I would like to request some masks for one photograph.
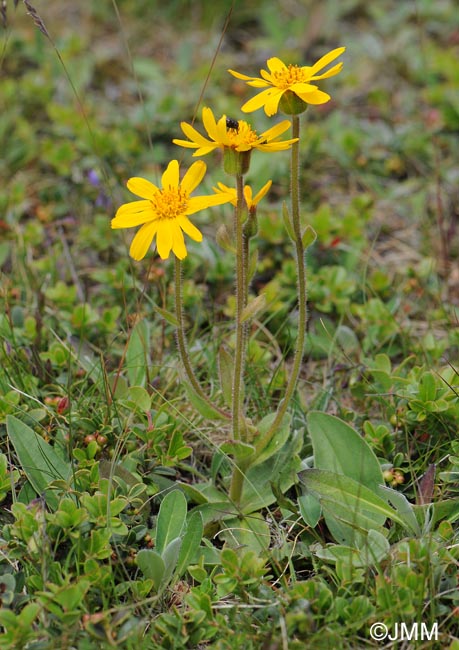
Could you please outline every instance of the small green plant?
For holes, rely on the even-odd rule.
[[[370,635],[377,621],[394,634],[401,623],[438,625],[438,638],[420,645],[457,650],[457,555],[459,508],[457,265],[457,74],[454,2],[384,3],[312,3],[263,1],[196,3],[78,3],[78,10],[48,2],[43,16],[33,2],[0,1],[0,173],[0,647],[9,650],[119,650],[270,648],[351,650],[379,645]],[[134,257],[155,242],[159,256],[146,254],[141,264],[128,256],[129,232],[109,229],[112,225],[132,228]],[[312,66],[288,66],[269,53],[267,67],[258,57],[271,47],[293,62],[299,52]],[[341,40],[353,44],[341,74],[338,49],[319,58]],[[134,170],[154,182],[131,178],[132,204],[121,189]],[[248,75],[225,71],[236,62]]]

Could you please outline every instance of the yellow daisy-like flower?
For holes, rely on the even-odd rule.
[[[244,196],[249,212],[255,211],[257,206],[260,201],[268,192],[272,184],[272,180],[269,180],[253,198],[252,186],[245,185],[243,190]],[[225,194],[229,196],[229,202],[236,206],[237,202],[237,192],[236,188],[231,188],[220,182],[219,182],[217,187],[212,187],[217,194]]]
[[[276,57],[270,58],[267,62],[268,71],[260,70],[261,78],[244,75],[233,70],[228,70],[232,75],[239,79],[246,81],[249,86],[266,89],[242,105],[242,112],[252,112],[263,107],[268,117],[273,115],[278,111],[279,105],[282,99],[281,108],[289,114],[296,114],[304,111],[307,104],[324,104],[330,100],[330,95],[321,90],[312,82],[334,76],[342,70],[343,62],[338,63],[323,73],[319,73],[345,51],[346,47],[340,47],[329,52],[322,57],[312,66],[287,65]],[[298,106],[291,102],[292,94],[301,100]]]
[[[185,122],[180,123],[182,130],[189,140],[173,139],[174,143],[183,147],[196,149],[192,156],[200,156],[208,154],[217,148],[231,149],[237,152],[249,152],[255,149],[263,151],[279,151],[288,149],[297,139],[280,141],[276,139],[290,127],[290,123],[287,119],[275,125],[260,135],[255,132],[247,122],[242,120],[236,121],[223,115],[217,122],[211,109],[205,106],[202,112],[202,121],[210,139],[203,136],[192,126]]]
[[[195,241],[202,242],[202,233],[189,221],[188,216],[209,207],[222,204],[231,201],[227,194],[189,197],[202,180],[206,171],[206,164],[201,161],[195,162],[188,170],[180,182],[178,160],[171,160],[161,179],[162,190],[146,179],[135,177],[127,181],[127,189],[143,199],[125,204],[120,207],[111,223],[112,228],[128,228],[141,225],[130,246],[130,254],[136,261],[144,258],[155,236],[158,253],[162,259],[168,259],[171,250],[181,260],[187,255],[183,233],[185,233]]]

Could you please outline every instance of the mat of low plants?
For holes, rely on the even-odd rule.
[[[146,0],[117,0],[87,3],[4,0],[0,7],[0,644],[3,650],[165,650],[422,648],[459,650],[459,83],[459,15],[454,1],[268,0],[157,3]]]

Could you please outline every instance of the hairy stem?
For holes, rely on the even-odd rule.
[[[244,441],[246,436],[242,407],[244,383],[243,385],[247,337],[247,325],[242,320],[243,310],[247,303],[247,295],[248,291],[247,280],[248,249],[243,230],[244,199],[243,190],[243,176],[239,173],[236,177],[237,189],[237,202],[235,210],[236,266],[236,337],[234,369],[232,391],[232,427],[233,441]],[[242,493],[244,475],[241,467],[235,464],[233,468],[230,490],[230,498],[235,503],[239,503]]]
[[[301,368],[306,334],[307,312],[306,274],[305,257],[305,252],[302,239],[300,216],[299,162],[300,117],[295,115],[292,119],[292,137],[299,140],[292,145],[291,154],[291,219],[294,236],[294,244],[297,275],[298,303],[298,333],[291,372],[287,384],[284,397],[280,404],[274,420],[269,430],[257,443],[256,448],[257,453],[261,452],[269,443],[278,429],[286,412],[295,390]]]
[[[242,405],[246,334],[246,328],[242,320],[242,313],[247,301],[247,285],[246,278],[247,272],[246,268],[247,264],[245,250],[242,218],[244,209],[243,178],[239,173],[236,177],[237,187],[237,202],[235,212],[236,263],[236,333],[235,356],[232,392],[232,406],[233,440],[241,440]]]

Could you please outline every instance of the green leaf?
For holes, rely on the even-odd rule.
[[[156,550],[161,556],[164,550],[172,540],[180,536],[185,524],[187,511],[187,501],[182,491],[175,489],[168,493],[161,502],[157,523],[156,542]]]
[[[220,445],[220,450],[225,453],[233,456],[239,461],[246,459],[253,455],[255,451],[255,449],[252,445],[238,441],[226,441]]]
[[[311,528],[315,528],[321,516],[322,510],[319,500],[311,494],[306,494],[298,497],[298,506],[302,517],[306,524],[310,526]]]
[[[40,496],[44,492],[47,504],[53,509],[57,508],[59,500],[55,492],[47,489],[52,481],[59,480],[68,481],[72,472],[71,465],[60,457],[50,445],[33,430],[14,416],[8,414],[6,421],[8,435],[13,445],[21,465],[30,483]]]
[[[302,242],[303,246],[305,249],[312,245],[315,241],[317,237],[317,235],[314,229],[309,225],[307,225],[302,234]]]
[[[127,347],[125,361],[125,365],[130,385],[133,386],[146,386],[147,370],[150,364],[150,328],[147,320],[143,319],[136,323],[131,331]]]
[[[241,508],[244,513],[250,513],[270,505],[277,500],[270,485],[275,484],[284,494],[297,480],[297,473],[300,467],[299,453],[303,445],[303,432],[297,431],[288,437],[287,441],[276,453],[260,464],[252,465],[247,472],[241,501]]]
[[[91,583],[87,580],[80,579],[77,583],[70,585],[63,586],[60,590],[53,594],[53,601],[56,601],[64,610],[71,611],[77,609],[80,605],[87,591],[89,590]]]
[[[333,472],[316,469],[310,469],[299,472],[299,477],[309,491],[318,498],[323,507],[344,509],[348,513],[350,521],[355,521],[356,525],[359,525],[360,514],[363,521],[370,520],[379,525],[383,524],[388,517],[405,528],[405,523],[398,513],[393,509],[377,494],[362,484],[348,477]]]
[[[257,270],[259,253],[258,255],[258,250],[255,246],[251,252],[249,256],[249,262],[247,270],[247,280],[249,284]]]
[[[194,560],[203,536],[203,519],[201,513],[197,512],[193,512],[189,518],[187,524],[186,532],[183,536],[180,551],[178,558],[176,572],[176,577],[180,578]]]
[[[350,564],[354,567],[368,567],[380,562],[387,557],[390,550],[390,545],[387,539],[378,530],[369,530],[363,547],[359,549],[344,545],[328,545],[325,547],[316,547],[312,549],[316,556],[326,561],[335,563],[340,561]]]
[[[291,219],[287,205],[284,201],[282,207],[283,220],[285,228],[286,228],[289,238],[295,243],[296,239],[293,228]]]
[[[256,426],[258,432],[257,437],[257,456],[252,465],[257,465],[265,461],[279,451],[285,444],[290,434],[290,424],[291,418],[289,414],[284,415],[282,420],[276,431],[267,445],[258,450],[264,438],[270,429],[272,424],[277,414],[274,412],[265,416]]]
[[[179,323],[177,318],[175,314],[156,305],[153,306],[154,311],[158,313],[165,321],[176,327],[178,327]]]
[[[437,501],[430,504],[426,504],[413,506],[414,513],[419,513],[419,516],[425,520],[429,513],[431,513],[432,519],[432,526],[433,526],[445,520],[451,523],[456,522],[459,518],[459,497],[454,497],[454,498]]]
[[[224,401],[227,406],[231,408],[232,402],[232,384],[234,368],[234,359],[227,349],[222,345],[219,350],[218,361],[219,374],[220,378],[220,383]]]
[[[238,512],[238,508],[230,503],[229,500],[218,502],[210,502],[198,505],[193,508],[193,513],[198,512],[202,515],[204,527],[224,519],[236,516]]]
[[[308,431],[312,442],[314,453],[314,468],[326,470],[347,476],[377,493],[380,485],[384,483],[381,467],[374,452],[362,436],[341,419],[328,414],[316,411],[307,414]]]
[[[271,538],[269,525],[258,512],[247,517],[227,519],[224,522],[224,526],[218,536],[225,541],[229,548],[237,548],[242,547],[254,551],[257,555],[269,548]]]
[[[205,418],[211,420],[221,420],[226,419],[218,409],[197,394],[193,387],[187,381],[182,381],[182,385],[184,385],[188,398],[196,410]]]
[[[251,318],[253,318],[261,311],[266,307],[266,294],[259,294],[259,295],[250,300],[246,306],[243,310],[241,316],[241,322],[244,322]]]
[[[431,372],[426,372],[422,375],[419,387],[419,397],[422,402],[426,402],[435,400],[437,390],[436,385],[435,379]]]
[[[405,523],[405,528],[409,529],[414,535],[419,535],[422,533],[412,505],[407,499],[404,494],[386,486],[382,485],[379,488],[380,495],[394,507]]]
[[[165,570],[165,563],[161,556],[155,551],[151,549],[142,549],[137,553],[136,562],[140,570],[146,578],[152,579],[155,588],[159,589],[162,583]]]
[[[151,408],[151,397],[146,390],[146,389],[140,386],[130,386],[127,391],[127,394],[123,398],[122,402],[131,402],[134,408],[140,410],[144,412],[148,412]]]
[[[165,587],[169,583],[174,572],[176,568],[182,544],[182,538],[177,538],[172,540],[165,548],[162,554],[162,558],[164,562],[165,566],[165,571],[163,575],[161,587]]]

